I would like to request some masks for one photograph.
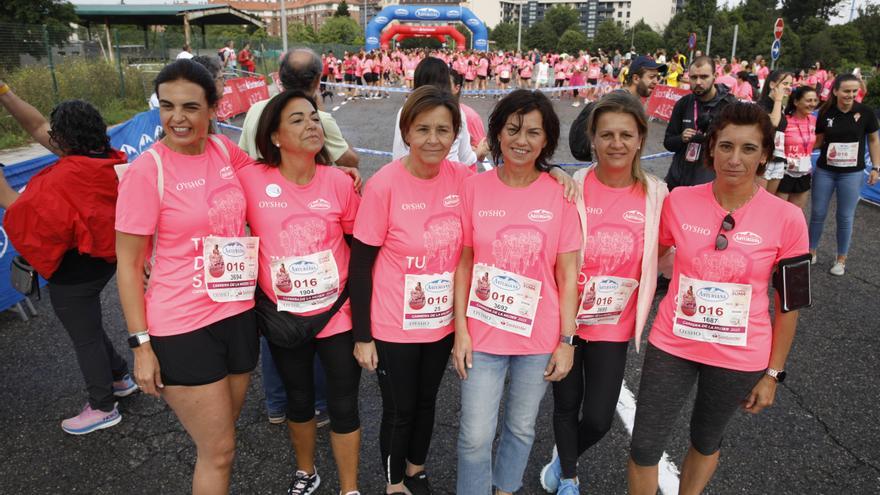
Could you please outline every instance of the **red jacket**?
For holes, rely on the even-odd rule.
[[[36,270],[40,275],[47,279],[57,270],[65,253],[72,249],[77,249],[79,253],[113,262],[115,258],[115,211],[118,183],[114,165],[127,162],[126,154],[113,149],[109,158],[94,158],[83,156],[64,156],[55,164],[41,171],[29,181],[25,190],[5,212],[4,227],[13,246]]]

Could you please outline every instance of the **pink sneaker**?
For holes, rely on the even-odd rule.
[[[97,430],[111,427],[117,424],[121,421],[122,417],[115,404],[112,411],[106,412],[92,409],[87,403],[79,415],[64,420],[61,425],[63,430],[69,434],[78,435],[82,435],[90,433]]]

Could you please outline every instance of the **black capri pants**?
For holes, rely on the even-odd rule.
[[[639,466],[653,466],[658,464],[670,434],[696,380],[697,392],[690,424],[690,442],[700,454],[707,456],[712,455],[720,449],[726,427],[733,415],[763,375],[764,371],[744,372],[704,364],[677,357],[662,350],[649,343],[646,352],[639,390],[630,455],[633,461]]]
[[[314,357],[318,352],[326,377],[327,404],[331,431],[338,434],[352,433],[360,428],[358,398],[361,369],[353,355],[354,343],[351,330],[325,338],[314,339],[293,349],[278,346],[268,342],[269,348],[287,394],[287,420],[298,423],[304,423],[312,420],[315,414]]]

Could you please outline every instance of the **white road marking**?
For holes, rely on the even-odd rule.
[[[668,455],[665,451],[658,465],[659,477],[659,484],[660,490],[663,495],[674,495],[678,494],[679,486],[679,469],[668,459]],[[632,436],[635,416],[636,402],[633,394],[627,387],[624,380],[621,389],[617,406],[617,412],[630,436]]]
[[[335,112],[336,111],[340,108],[341,105],[336,105],[338,106],[333,107],[331,111],[331,112]]]

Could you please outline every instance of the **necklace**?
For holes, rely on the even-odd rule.
[[[753,184],[753,190],[749,197],[743,201],[743,202],[732,209],[730,209],[728,213],[731,215],[736,211],[741,208],[745,205],[754,197],[760,187],[756,184]],[[723,203],[716,192],[714,184],[713,183],[712,191],[717,203],[724,209]]]

